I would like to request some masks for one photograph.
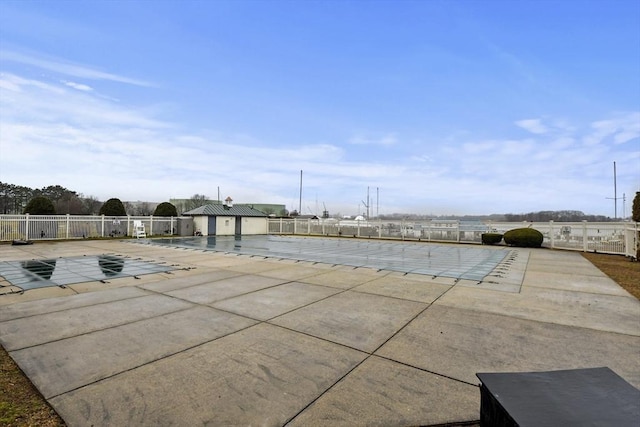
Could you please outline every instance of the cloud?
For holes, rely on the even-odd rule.
[[[382,136],[376,137],[367,136],[363,135],[355,135],[351,137],[348,141],[349,144],[356,145],[370,145],[387,146],[391,146],[397,144],[398,140],[395,134],[387,134]]]
[[[526,119],[524,120],[520,120],[515,122],[516,125],[534,134],[544,134],[550,130],[540,122],[542,121],[538,119]]]
[[[219,130],[206,131],[161,119],[165,112],[159,107],[151,105],[133,106],[103,98],[93,91],[79,90],[66,81],[53,84],[5,73],[0,76],[0,181],[35,187],[58,184],[82,193],[94,195],[104,200],[113,196],[128,200],[164,201],[172,197],[183,198],[198,192],[215,198],[219,186],[223,196],[231,195],[237,202],[280,203],[297,208],[299,193],[299,172],[303,169],[305,207],[313,197],[325,202],[330,211],[354,214],[369,187],[380,189],[381,212],[480,213],[522,212],[546,209],[576,209],[595,214],[610,195],[611,161],[618,160],[619,188],[623,193],[623,171],[637,170],[638,147],[625,142],[639,133],[634,121],[639,113],[621,113],[591,121],[587,127],[565,125],[561,130],[551,125],[547,133],[529,135],[525,138],[474,138],[474,132],[458,133],[444,143],[404,141],[396,134],[383,134],[376,137],[353,136],[349,144],[331,142],[270,146],[248,128],[242,133],[229,134]],[[361,144],[387,145],[392,143],[398,156],[393,160],[362,155]],[[584,137],[607,134],[612,143],[584,146]],[[637,182],[631,175],[626,182]]]
[[[85,91],[88,92],[93,91],[93,88],[87,85],[77,83],[68,81],[62,81],[62,83],[68,86],[81,91]]]
[[[0,56],[0,60],[4,62],[6,61],[20,63],[59,73],[64,75],[94,80],[105,80],[139,86],[149,87],[154,85],[148,82],[98,70],[84,65],[69,62],[54,58],[50,58],[38,57],[21,53],[7,49],[2,49]]]
[[[640,137],[640,112],[630,112],[628,113],[620,113],[611,118],[595,121],[591,123],[591,127],[592,131],[583,138],[584,145],[591,146],[609,141],[615,144],[624,144]]]

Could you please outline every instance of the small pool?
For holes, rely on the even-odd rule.
[[[28,260],[24,261],[6,261],[0,262],[0,275],[12,285],[25,290],[44,287],[61,286],[84,282],[105,280],[122,277],[128,277],[168,271],[174,268],[147,261],[131,259],[114,255],[99,255],[97,256],[87,256]]]
[[[427,275],[481,281],[513,251],[506,248],[487,248],[458,245],[440,245],[428,243],[419,243],[393,242],[373,240],[333,238],[266,236],[210,236],[206,237],[172,238],[147,240],[148,244],[231,253],[332,264],[374,268],[380,270],[388,270]]]

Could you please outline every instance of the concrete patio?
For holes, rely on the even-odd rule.
[[[165,263],[176,268],[170,272],[30,290],[20,294],[5,281],[0,283],[0,342],[67,424],[73,426],[173,425],[340,426],[366,425],[395,426],[461,423],[479,420],[480,396],[476,372],[518,372],[607,366],[637,388],[640,384],[640,303],[577,253],[544,249],[518,249],[509,270],[482,284],[472,281],[325,264],[171,248],[116,241],[79,241],[0,247],[2,261],[110,254]]]

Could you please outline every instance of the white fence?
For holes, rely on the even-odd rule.
[[[108,216],[36,215],[0,215],[0,241],[25,240],[41,240],[132,236],[134,221],[142,221],[147,235],[167,235],[176,234],[176,228],[178,224],[178,217],[134,216],[114,217]]]
[[[639,224],[635,222],[534,222],[490,222],[447,220],[405,221],[358,221],[350,220],[277,218],[268,220],[268,234],[337,236],[443,242],[480,243],[482,234],[489,232],[503,233],[514,228],[530,227],[542,232],[544,237],[543,246],[549,248],[620,254],[635,258]],[[193,227],[181,227],[181,221],[187,218],[143,216],[124,216],[120,217],[56,215],[0,215],[0,241],[25,240],[44,240],[132,236],[134,221],[143,221],[147,236],[170,235],[193,235]]]
[[[445,220],[413,221],[387,221],[383,220],[363,221],[324,219],[296,219],[281,218],[269,220],[269,234],[311,235],[340,236],[368,238],[378,238],[425,241],[468,243],[482,243],[482,233],[492,232],[503,233],[511,229],[529,227],[540,231],[544,237],[543,246],[550,248],[619,254],[634,257],[639,227],[636,222],[553,222],[492,222]]]

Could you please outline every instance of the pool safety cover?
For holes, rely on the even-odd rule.
[[[361,239],[284,237],[280,236],[209,236],[207,237],[171,238],[150,240],[145,243],[175,247],[216,251],[230,253],[305,261],[359,267],[363,267],[435,276],[481,281],[511,253],[508,248],[485,248],[460,245],[440,245],[428,243],[404,242],[393,242]]]
[[[170,271],[172,267],[146,261],[131,259],[114,255],[100,255],[76,257],[41,259],[36,259],[24,261],[6,261],[0,262],[0,275],[12,285],[25,290],[44,287],[61,286],[84,282],[105,280],[123,277],[128,277]]]

